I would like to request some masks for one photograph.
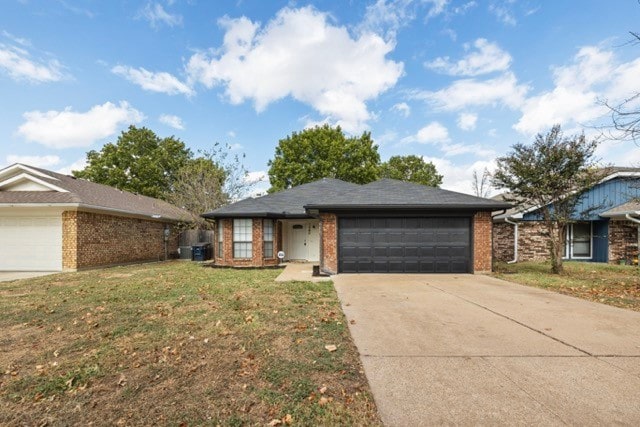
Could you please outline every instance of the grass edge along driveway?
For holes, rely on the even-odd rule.
[[[0,424],[56,425],[65,424],[130,425],[134,424],[285,425],[380,425],[369,388],[332,284],[302,282],[274,283],[279,271],[212,269],[183,261],[93,270],[4,283],[0,283]]]
[[[599,263],[579,262],[564,262],[564,273],[559,275],[551,274],[549,262],[521,262],[512,264],[498,263],[492,276],[516,283],[540,288],[596,302],[633,310],[640,311],[640,270],[637,266],[617,265]]]

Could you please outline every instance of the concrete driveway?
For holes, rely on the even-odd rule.
[[[580,425],[617,424],[640,425],[640,313],[590,302],[542,290],[518,285],[481,275],[354,275],[334,275],[334,283],[383,421],[387,426],[410,426],[439,424]]]
[[[54,274],[61,273],[59,272],[24,272],[4,271],[0,271],[0,282],[3,282],[16,280],[37,277]]]

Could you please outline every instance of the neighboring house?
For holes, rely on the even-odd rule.
[[[118,190],[111,187],[34,167],[19,164],[15,164],[0,170],[0,271],[50,271],[73,270],[104,265],[164,259],[167,253],[176,253],[178,232],[173,227],[179,222],[189,222],[194,218],[187,212],[163,201]]]
[[[388,273],[468,273],[492,270],[491,235],[492,231],[491,212],[511,207],[506,203],[406,182],[386,179],[363,185],[352,184],[336,179],[323,179],[262,197],[246,199],[202,215],[216,221],[216,239],[215,264],[227,266],[265,266],[278,264],[277,252],[284,251],[284,260],[301,260],[319,263],[321,270],[328,274],[373,272]]]
[[[564,259],[608,263],[626,262],[638,257],[638,227],[640,223],[640,168],[611,167],[611,173],[587,191],[577,205],[572,219],[573,223],[569,225],[566,235],[564,255]],[[496,260],[510,262],[519,261],[548,260],[547,242],[543,225],[540,221],[540,212],[536,207],[517,206],[504,213],[494,217],[494,256]],[[503,194],[495,198],[502,200]]]

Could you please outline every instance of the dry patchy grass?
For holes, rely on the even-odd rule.
[[[624,308],[640,311],[640,271],[638,267],[633,266],[580,262],[564,262],[564,273],[560,275],[550,274],[550,263],[523,262],[514,264],[498,264],[494,276],[510,281],[526,285],[538,287],[577,297]]]
[[[331,283],[274,283],[278,271],[213,269],[189,263],[172,262],[64,274],[0,284],[0,425],[67,425],[80,424],[111,425],[169,424],[174,425],[263,425],[275,420],[296,425],[379,425],[374,403]],[[323,347],[329,343],[338,346],[332,353]]]

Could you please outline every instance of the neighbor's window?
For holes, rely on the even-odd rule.
[[[274,247],[273,244],[274,239],[273,236],[274,224],[273,220],[269,219],[265,219],[263,222],[263,244],[264,258],[273,258]]]
[[[592,251],[592,243],[591,245],[592,236],[591,223],[588,222],[584,223],[578,223],[570,224],[567,228],[565,249],[564,254],[565,258],[574,259],[590,259],[592,256],[591,249]]]
[[[217,236],[218,248],[218,257],[222,258],[223,256],[223,239],[224,233],[223,220],[220,220],[218,224]]]
[[[233,242],[234,258],[252,258],[252,219],[233,219]]]

